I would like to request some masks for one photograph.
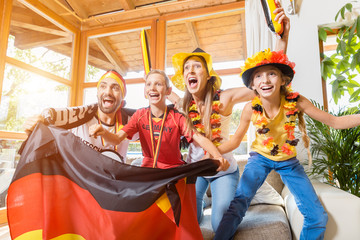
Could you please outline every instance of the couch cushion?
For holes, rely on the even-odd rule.
[[[282,240],[287,240],[291,239],[291,230],[287,218],[286,214],[284,210],[281,206],[260,204],[260,205],[250,206],[242,222],[239,226],[234,238],[234,240],[238,240],[242,239],[251,240],[271,239]]]
[[[256,194],[252,200],[250,204],[250,205],[263,204],[269,204],[283,206],[284,208],[284,203],[283,199],[279,193],[268,183],[265,181],[263,185],[257,190]]]
[[[289,224],[284,210],[281,206],[273,205],[261,204],[259,205],[250,206],[242,222],[239,226],[234,238],[236,240],[244,239],[249,240],[266,240],[268,239],[285,240],[291,239],[291,232]],[[204,212],[204,216],[200,226],[204,239],[204,240],[208,240],[213,239],[214,235],[212,230],[210,217],[211,213],[211,208],[207,208]]]

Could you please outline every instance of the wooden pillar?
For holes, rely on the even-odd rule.
[[[70,98],[70,106],[78,106],[83,104],[84,88],[84,83],[86,78],[87,70],[86,65],[87,67],[88,44],[88,39],[87,34],[80,31],[77,31],[74,36],[73,46],[72,69],[71,79],[72,83]]]
[[[0,0],[0,14],[1,12],[0,21],[0,104],[1,102],[2,88],[3,84],[5,67],[6,61],[5,62],[8,43],[8,38],[10,30],[11,15],[12,9],[12,5],[13,1],[11,0]]]
[[[150,45],[150,56],[151,64],[152,68],[156,68],[156,45],[157,39],[156,41],[157,35],[157,20],[159,19],[154,19],[151,24],[151,28]]]
[[[328,111],[328,106],[327,89],[326,82],[321,76],[322,86],[323,102],[324,110]],[[321,40],[319,40],[320,59],[320,65],[323,59],[322,57],[324,53],[323,41]]]
[[[156,25],[156,53],[155,55],[156,59],[155,69],[165,70],[166,47],[166,21],[161,19],[158,19]]]

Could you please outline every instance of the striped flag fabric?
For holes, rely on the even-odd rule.
[[[54,239],[59,240],[76,239],[109,239],[203,239],[196,217],[195,181],[197,176],[210,176],[215,174],[219,162],[209,159],[169,169],[156,169],[133,166],[121,163],[97,152],[82,143],[81,139],[66,130],[49,126],[39,123],[22,147],[21,152],[21,157],[8,191],[7,204],[8,222],[12,239],[20,240],[25,239]]]

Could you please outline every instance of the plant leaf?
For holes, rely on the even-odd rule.
[[[358,16],[356,20],[357,24],[356,27],[357,35],[360,39],[360,16]]]
[[[339,42],[337,48],[337,52],[341,54],[343,57],[346,51],[346,44],[343,40],[339,40],[341,41]]]
[[[354,53],[351,64],[351,68],[353,71],[356,67],[357,66],[360,64],[360,52],[357,52],[355,55]]]
[[[350,3],[347,3],[345,6],[348,11],[351,12],[352,12],[352,7],[354,6]]]
[[[351,94],[350,98],[350,102],[355,102],[359,100],[360,100],[360,88],[357,90],[352,94]]]
[[[327,36],[327,32],[323,29],[325,28],[319,28],[319,39],[324,42],[326,42]]]
[[[342,19],[345,19],[345,7],[342,7],[340,11],[341,11],[341,15]]]
[[[352,26],[351,26],[348,37],[348,46],[350,46],[352,42],[352,38],[353,40],[355,30],[356,30],[357,23],[356,20]]]

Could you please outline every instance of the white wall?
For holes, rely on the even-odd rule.
[[[291,25],[290,34],[287,52],[289,59],[296,64],[295,69],[296,73],[292,85],[294,90],[299,92],[307,98],[315,100],[323,105],[322,96],[320,64],[320,60],[318,40],[318,25],[320,25],[334,22],[335,16],[339,9],[349,1],[343,0],[295,0],[297,9],[297,13],[294,15],[287,15],[290,19]]]

